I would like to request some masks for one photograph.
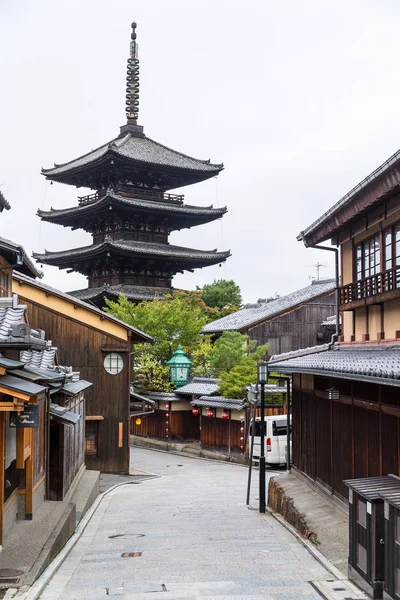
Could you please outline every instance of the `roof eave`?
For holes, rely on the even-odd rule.
[[[29,278],[28,281],[17,273],[14,273],[13,277],[18,280],[23,284],[31,285],[44,291],[48,291],[53,295],[71,302],[75,304],[76,303],[80,305],[89,311],[98,314],[100,313],[102,318],[118,323],[127,329],[133,332],[136,337],[142,342],[147,342],[154,343],[154,338],[144,332],[101,310],[90,305],[79,299],[49,287],[44,284],[39,283],[37,280]]]
[[[375,383],[383,385],[388,385],[398,387],[400,387],[400,380],[381,377],[363,375],[352,373],[348,373],[336,371],[321,370],[304,367],[298,367],[276,363],[272,364],[274,372],[283,373],[302,373],[324,377],[329,378],[334,378],[360,381],[368,383]]]

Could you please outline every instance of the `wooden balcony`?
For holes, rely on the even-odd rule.
[[[360,306],[380,303],[389,300],[400,297],[400,265],[385,271],[340,287],[339,290],[339,307],[341,311],[352,310]]]
[[[161,191],[140,189],[125,185],[118,185],[109,190],[104,190],[80,197],[78,197],[79,205],[84,205],[95,202],[106,195],[107,191],[111,191],[115,194],[126,197],[170,203],[182,205],[184,201],[184,195],[180,195],[165,193]]]

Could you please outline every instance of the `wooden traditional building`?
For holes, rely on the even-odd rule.
[[[268,343],[268,355],[272,355],[330,341],[331,335],[321,323],[336,312],[335,287],[335,279],[315,280],[308,286],[284,296],[268,301],[261,298],[255,305],[249,305],[238,311],[208,324],[203,328],[202,333],[217,336],[221,335],[224,331],[236,331],[248,335],[251,340],[256,340],[259,345]]]
[[[336,331],[337,342],[273,357],[269,367],[275,371],[293,374],[293,465],[310,479],[340,498],[347,500],[348,491],[342,480],[394,474],[400,474],[400,161],[400,150],[354,188],[321,217],[298,236],[308,246],[317,247],[322,242],[329,241],[340,249],[340,263],[341,283],[337,293],[342,320],[342,332]]]
[[[20,273],[13,273],[13,289],[27,306],[31,325],[36,328],[43,329],[57,346],[57,359],[62,364],[72,364],[85,380],[92,382],[93,386],[86,391],[85,442],[85,461],[88,468],[105,472],[129,473],[130,386],[132,375],[132,355],[135,342],[151,342],[153,338],[93,306]]]
[[[223,168],[223,164],[213,164],[208,160],[199,160],[175,151],[146,137],[141,126],[137,124],[138,113],[139,61],[137,56],[136,23],[132,27],[130,56],[128,62],[126,115],[128,123],[121,127],[119,136],[102,146],[74,160],[42,171],[48,180],[93,189],[93,194],[79,198],[78,206],[60,210],[38,211],[40,219],[75,229],[81,228],[93,235],[93,245],[59,252],[49,252],[33,254],[38,261],[79,272],[88,277],[88,288],[71,292],[75,297],[103,307],[105,296],[114,300],[122,293],[133,301],[150,300],[171,291],[172,278],[176,273],[221,263],[229,256],[229,252],[206,251],[170,245],[168,241],[170,232],[209,222],[222,217],[227,208],[199,207],[184,204],[184,195],[169,194],[169,190],[196,183],[216,176]]]
[[[32,329],[29,324],[26,305],[20,304],[17,294],[8,299],[8,307],[4,297],[0,310],[0,351],[0,464],[4,466],[4,470],[0,469],[0,538],[6,535],[17,518],[31,519],[36,509],[44,499],[60,500],[64,498],[77,474],[84,465],[84,390],[90,386],[90,382],[80,380],[79,373],[73,372],[72,368],[58,367],[55,363],[57,349],[52,346],[51,341],[45,341],[45,331]]]
[[[11,241],[0,238],[0,475],[0,546],[17,518],[32,519],[36,510],[44,499],[63,499],[76,476],[84,466],[84,390],[92,384],[81,380],[78,373],[69,368],[56,366],[56,350],[50,341],[46,341],[44,330],[31,328],[26,304],[22,304],[17,294],[12,292],[12,270],[20,271],[21,276],[41,276],[21,246]],[[0,193],[0,212],[11,207]],[[54,430],[58,432],[57,441],[52,434]]]
[[[236,453],[246,454],[248,450],[248,442],[247,438],[250,415],[249,401],[241,399],[232,399],[221,396],[218,390],[219,380],[206,377],[194,376],[187,384],[170,393],[158,392],[148,392],[143,397],[138,395],[137,401],[146,399],[153,404],[150,410],[137,412],[139,419],[131,419],[131,434],[140,437],[175,442],[199,442],[199,449],[212,450],[230,455]],[[267,385],[265,389],[265,415],[285,414],[286,409],[286,389],[275,385]],[[259,416],[259,408],[256,415]]]

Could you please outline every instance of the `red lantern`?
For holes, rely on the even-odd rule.
[[[213,417],[214,415],[214,411],[210,409],[208,409],[207,412],[207,416],[209,417]]]
[[[168,403],[165,405],[166,410],[169,410],[170,406]]]
[[[169,416],[169,415],[170,414],[166,413],[166,417],[165,417],[168,422]]]
[[[192,410],[192,414],[194,415],[198,415],[199,413],[199,409],[197,408],[193,408]]]
[[[228,419],[229,417],[229,412],[225,410],[223,410],[221,415],[222,419]]]

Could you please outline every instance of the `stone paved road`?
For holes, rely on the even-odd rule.
[[[239,465],[212,462],[132,447],[132,466],[159,476],[133,485],[123,485],[105,496],[79,541],[40,596],[41,600],[98,600],[113,597],[119,600],[191,600],[197,598],[216,600],[321,599],[309,582],[333,578],[272,516],[261,517],[256,510],[249,510],[245,505],[247,469]],[[251,504],[257,505],[257,470]],[[122,557],[123,553],[136,553],[142,556]]]

